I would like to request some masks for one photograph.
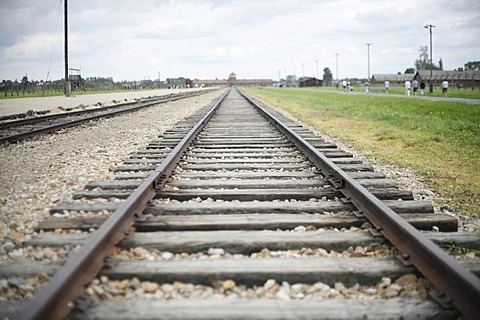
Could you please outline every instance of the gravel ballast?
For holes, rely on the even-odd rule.
[[[156,96],[167,96],[165,95],[187,92],[191,92],[195,89],[174,89],[170,90],[164,89],[157,90],[135,91],[78,95],[74,94],[68,97],[64,96],[40,97],[36,97],[9,99],[0,99],[0,117],[10,115],[26,113],[30,111],[41,113],[46,111],[50,114],[62,112],[66,109],[81,109],[90,109],[105,106],[115,105],[120,102],[132,102],[139,99]]]
[[[47,135],[14,144],[5,144],[0,147],[0,165],[1,169],[0,182],[0,236],[3,240],[0,246],[0,256],[8,253],[2,247],[8,242],[4,237],[19,243],[26,234],[31,234],[36,222],[49,215],[49,210],[55,203],[70,200],[72,192],[82,189],[88,181],[114,179],[113,170],[132,153],[144,147],[150,142],[176,123],[212,102],[222,91],[217,91],[160,105],[136,112],[82,125],[59,133]],[[82,103],[81,98],[85,98],[85,103],[93,98],[87,95],[75,97],[77,103]],[[118,93],[111,96],[103,95],[105,101],[119,99]],[[17,99],[13,102],[20,108],[23,99]],[[93,100],[100,100],[99,95],[94,95]]]

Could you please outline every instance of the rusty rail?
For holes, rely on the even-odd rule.
[[[373,195],[330,160],[317,150],[307,141],[279,121],[263,107],[241,92],[241,94],[293,142],[329,179],[333,186],[344,194],[377,229],[386,238],[403,253],[403,259],[412,264],[436,287],[442,300],[451,303],[469,319],[480,319],[480,279],[457,262],[440,248]]]
[[[37,296],[25,306],[19,315],[19,319],[64,319],[74,307],[74,300],[83,292],[84,288],[100,271],[115,245],[127,235],[135,220],[141,218],[142,213],[148,202],[154,197],[157,188],[161,187],[172,173],[183,155],[193,140],[217,110],[221,103],[228,93],[226,91],[207,113],[186,135],[156,169],[118,208],[100,227],[97,231],[90,236],[83,245],[58,271]]]

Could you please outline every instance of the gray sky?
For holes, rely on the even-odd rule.
[[[415,59],[419,56],[419,47],[429,45],[429,32],[423,25],[433,23],[433,59],[436,64],[441,57],[446,71],[461,67],[467,62],[480,60],[480,0],[470,0],[282,0],[75,0],[69,2],[69,67],[81,69],[82,77],[111,76],[115,81],[151,79],[182,76],[202,79],[227,78],[230,72],[235,72],[238,78],[278,78],[295,72],[297,76],[316,76],[316,59],[320,79],[325,67],[329,67],[335,78],[337,71],[335,53],[338,53],[338,77],[366,77],[368,72],[367,43],[371,43],[370,50],[370,74],[404,72],[406,68],[413,67]],[[49,79],[60,79],[64,76],[63,39],[63,0],[0,0],[0,79],[21,79],[26,73],[31,80],[44,80],[49,72]]]

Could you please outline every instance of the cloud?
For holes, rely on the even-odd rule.
[[[69,59],[71,67],[81,68],[83,76],[111,76],[116,80],[142,79],[146,76],[154,80],[160,71],[162,78],[181,76],[195,78],[227,77],[232,70],[241,78],[278,77],[278,73],[315,75],[317,60],[320,73],[326,66],[336,75],[336,53],[338,53],[339,77],[365,77],[367,73],[367,43],[371,43],[370,50],[371,73],[395,73],[413,66],[420,46],[428,45],[429,33],[422,27],[427,23],[434,24],[434,61],[442,57],[446,68],[455,68],[479,57],[480,4],[477,0],[449,1],[445,0],[425,1],[405,0],[401,2],[348,0],[323,1],[305,0],[196,0],[156,1],[152,0],[134,1],[77,0],[69,2]],[[0,40],[0,78],[18,78],[28,72],[30,78],[44,79],[52,54],[51,77],[63,78],[63,7],[59,0],[45,0],[41,2],[1,0],[0,26],[2,33]],[[56,41],[52,42],[59,11],[60,15]]]

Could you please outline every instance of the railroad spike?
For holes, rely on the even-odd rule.
[[[88,309],[91,304],[92,304],[93,300],[88,294],[84,292],[74,301],[73,310],[83,313],[85,313]]]
[[[118,260],[114,259],[111,255],[108,255],[104,257],[104,264],[103,268],[106,269],[113,269],[117,264],[118,266]]]
[[[135,216],[135,221],[144,221],[146,220],[146,216],[142,214],[144,213],[140,212],[137,212],[133,215]]]
[[[409,267],[413,266],[413,263],[412,263],[408,254],[399,254],[395,256],[397,257],[397,258],[404,266]]]
[[[365,216],[361,210],[355,210],[354,212],[353,210],[353,215],[358,218],[365,218]]]
[[[381,233],[382,229],[383,228],[369,228],[368,230],[370,234],[374,237],[383,237],[385,236]]]
[[[451,309],[454,307],[452,303],[453,299],[446,294],[446,293],[442,291],[438,291],[437,289],[433,288],[429,290],[429,295],[443,307],[447,309]]]

